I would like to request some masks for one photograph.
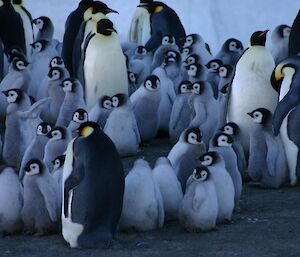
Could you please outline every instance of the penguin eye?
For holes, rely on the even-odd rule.
[[[53,59],[51,63],[51,66],[56,66],[57,64],[57,60],[55,59]]]
[[[35,50],[38,52],[40,52],[42,49],[42,44],[39,42],[37,42],[34,46]]]
[[[183,49],[183,52],[181,53],[187,54],[191,53],[190,52],[188,48]]]
[[[37,170],[38,169],[38,165],[36,164],[31,164],[30,167],[31,170]]]
[[[52,73],[52,78],[51,76],[52,80],[56,80],[60,79],[61,75],[59,71],[58,70],[54,70]]]
[[[129,77],[130,81],[134,83],[135,81],[136,83],[136,78],[134,73],[129,73]]]
[[[187,39],[187,43],[192,44],[193,42],[193,41],[192,37],[188,37]]]
[[[142,54],[145,55],[147,54],[147,50],[144,48],[143,47]]]
[[[187,90],[187,84],[186,86],[185,84],[181,86],[181,90],[183,91]]]
[[[38,126],[37,130],[38,132],[42,132],[43,128],[42,130],[42,126]]]
[[[63,84],[64,87],[69,88],[72,86],[72,82],[70,81],[65,81]]]
[[[200,85],[198,84],[194,84],[193,87],[194,90],[199,91],[200,89]]]
[[[191,64],[191,63],[195,63],[195,58],[193,57],[189,57],[188,59],[188,63]]]
[[[79,113],[76,112],[74,116],[76,119],[79,119]]]
[[[215,69],[219,68],[219,65],[217,63],[213,62],[211,65],[212,68]]]
[[[221,67],[219,70],[219,75],[222,77],[226,77],[227,75],[227,69],[225,67]]]
[[[56,166],[60,166],[60,161],[59,160],[55,160],[55,164]]]
[[[193,65],[190,67],[191,71],[196,71],[197,70],[196,66]]]
[[[204,178],[207,176],[207,171],[204,170],[200,172],[201,177]]]

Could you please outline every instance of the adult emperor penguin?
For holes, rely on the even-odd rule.
[[[153,0],[140,0],[140,4],[137,8],[135,12],[131,21],[131,23],[128,35],[128,41],[135,42],[133,43],[145,45],[150,38],[151,36],[150,14],[143,6],[146,6],[153,2]]]
[[[272,45],[271,52],[274,58],[276,66],[278,64],[289,56],[288,53],[289,40],[291,31],[291,27],[287,25],[283,24],[278,26],[277,26],[272,33],[271,40],[272,38]]]
[[[162,37],[166,35],[170,35],[174,37],[177,45],[181,48],[183,46],[186,34],[183,26],[178,16],[174,10],[164,3],[157,1],[152,2],[145,5],[140,5],[138,6],[147,9],[150,14],[151,32],[151,36],[145,45],[145,48],[149,51],[155,50],[162,42]]]
[[[30,44],[33,43],[34,36],[33,34],[32,17],[30,13],[25,7],[23,1],[24,0],[14,0],[12,1],[15,11],[19,13],[21,17],[22,18],[25,38],[26,51],[27,57],[28,59],[31,55],[31,49]]]
[[[18,178],[17,172],[11,167],[6,166],[2,166],[0,169],[0,186],[1,190],[0,199],[0,214],[1,218],[0,223],[0,236],[3,236],[7,234],[13,234],[21,231],[22,227],[21,214],[23,203],[23,188],[21,183]]]
[[[298,54],[300,51],[300,40],[299,36],[300,32],[300,11],[299,11],[293,23],[290,34],[289,43],[289,56],[293,56]]]
[[[92,2],[94,1],[92,0],[81,0],[78,6],[74,11],[70,13],[66,21],[65,26],[65,31],[63,39],[62,56],[64,60],[66,67],[69,71],[72,77],[74,75],[72,71],[72,59],[74,44],[76,38],[80,27],[84,17],[84,13]]]
[[[232,83],[228,109],[228,120],[237,123],[241,130],[241,142],[246,153],[248,154],[250,126],[252,122],[250,118],[245,114],[257,108],[265,108],[273,112],[275,109],[278,102],[278,94],[272,87],[270,80],[271,75],[275,66],[273,58],[265,46],[266,37],[268,30],[264,31],[257,31],[252,34],[250,42],[250,47],[246,50],[237,63]]]
[[[102,95],[113,95],[120,93],[128,94],[128,84],[126,63],[126,59],[123,54],[118,36],[112,22],[108,19],[101,19],[97,24],[97,32],[91,35],[87,41],[84,53],[84,65],[85,87],[85,93],[87,108],[91,108]],[[113,67],[113,70],[110,68]]]
[[[300,178],[299,152],[300,146],[300,140],[298,132],[299,126],[299,101],[300,97],[299,88],[300,75],[299,71],[300,67],[300,58],[298,55],[289,58],[277,65],[272,75],[272,81],[273,85],[280,93],[278,105],[274,113],[273,122],[274,134],[277,136],[280,132],[286,154],[289,170],[289,176],[291,185],[295,185],[297,182],[297,177]]]
[[[108,247],[113,239],[119,220],[122,211],[124,190],[124,173],[121,160],[113,143],[101,130],[98,124],[93,122],[87,122],[82,124],[78,130],[79,137],[71,141],[66,152],[66,157],[63,174],[63,187],[62,232],[64,239],[69,243],[72,248],[94,248],[104,246]]]

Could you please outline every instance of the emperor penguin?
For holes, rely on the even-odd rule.
[[[199,63],[194,63],[196,64],[191,64],[185,67],[187,71],[188,75],[188,80],[192,82],[193,83],[197,81],[206,81],[207,79],[207,70],[205,66]]]
[[[232,215],[234,210],[234,198],[235,194],[234,185],[230,175],[226,169],[224,158],[218,152],[213,151],[202,154],[199,159],[200,163],[205,166],[209,168],[210,172],[211,178],[215,186],[216,191],[218,200],[218,212],[217,223],[223,223],[228,222],[232,219]]]
[[[182,189],[184,194],[186,187],[186,182],[189,177],[192,173],[196,165],[196,159],[202,154],[206,151],[206,147],[202,140],[202,135],[200,129],[197,127],[189,127],[183,131],[180,137],[178,142],[172,148],[167,156],[171,163],[174,169],[176,175],[181,184]]]
[[[153,178],[158,184],[162,196],[165,215],[165,221],[176,220],[178,219],[178,211],[183,198],[182,188],[176,176],[173,168],[168,158],[164,157],[161,157],[156,160],[155,166],[153,170]]]
[[[38,31],[37,36],[36,34],[35,39],[36,41],[41,40],[46,40],[52,43],[54,31],[54,26],[50,18],[45,16],[41,16],[33,20],[32,23],[37,27]]]
[[[25,231],[37,235],[45,235],[50,233],[54,233],[58,231],[59,217],[59,200],[57,194],[57,181],[53,178],[45,164],[40,159],[32,159],[26,164],[25,169],[26,173],[24,179],[24,204],[21,213]]]
[[[2,166],[0,169],[0,186],[1,190],[0,199],[0,214],[1,218],[0,223],[0,235],[3,236],[7,234],[14,234],[22,231],[22,227],[21,212],[23,204],[23,187],[21,183],[18,178],[17,172],[14,168],[7,166]]]
[[[130,100],[127,95],[123,94],[117,94],[111,97],[112,101],[113,109],[108,118],[103,130],[110,138],[114,143],[121,157],[136,155],[138,151],[140,142],[140,136],[137,124],[134,113],[132,104]]]
[[[144,5],[140,5],[138,6],[147,9],[150,14],[151,37],[150,38],[145,45],[146,51],[152,51],[156,49],[160,44],[163,36],[168,35],[172,35],[175,39],[176,43],[180,48],[183,46],[185,37],[186,35],[185,30],[176,12],[166,4],[159,1],[155,1]]]
[[[46,135],[51,131],[51,127],[50,124],[45,122],[42,122],[37,126],[36,131],[36,135],[34,139],[31,143],[27,148],[22,159],[19,175],[20,180],[23,181],[23,180],[25,173],[25,167],[28,161],[32,159],[38,159],[42,160],[44,156],[44,149],[49,139]]]
[[[123,208],[119,225],[120,231],[127,231],[131,230],[140,231],[151,231],[162,227],[164,223],[164,219],[165,215],[164,211],[163,200],[158,183],[154,180],[151,167],[149,165],[144,159],[137,159],[135,162],[133,167],[125,179],[125,188]]]
[[[63,171],[65,160],[66,155],[62,155],[57,157],[52,161],[53,166],[53,170],[52,173],[53,177],[57,180],[59,187],[59,189],[60,199],[62,195],[62,183]]]
[[[300,53],[300,41],[299,37],[300,29],[300,9],[299,11],[293,22],[291,29],[289,40],[289,56],[294,56]]]
[[[77,135],[76,131],[80,126],[81,124],[90,121],[88,112],[84,109],[80,108],[76,110],[75,110],[73,114],[72,119],[69,124],[68,126],[68,130],[72,133],[72,138],[76,137]]]
[[[102,96],[98,101],[90,110],[88,114],[89,116],[89,120],[92,121],[97,122],[101,128],[104,128],[107,120],[113,108],[111,98],[110,96]]]
[[[192,116],[191,113],[191,108],[188,102],[189,97],[192,93],[192,83],[189,81],[182,81],[179,86],[178,94],[177,95],[173,104],[170,118],[169,129],[169,134],[171,142],[175,144],[178,140],[182,131],[188,127],[191,121]]]
[[[63,80],[61,85],[63,90],[65,94],[64,99],[61,105],[58,116],[56,122],[56,126],[68,126],[71,120],[72,120],[72,116],[75,111],[80,108],[85,108],[85,103],[84,98],[83,87],[79,81],[80,80],[78,80],[74,78],[68,78],[64,80]]]
[[[264,108],[259,108],[247,114],[253,119],[253,125],[250,136],[249,162],[248,169],[248,173],[252,180],[256,182],[259,182],[262,187],[274,188],[278,188],[286,182],[288,173],[287,168],[286,156],[280,136],[274,137],[272,130],[272,115],[270,111]]]
[[[250,116],[249,118],[244,114],[258,108],[265,108],[269,110],[273,113],[278,102],[278,94],[272,87],[270,80],[271,75],[275,66],[275,64],[272,56],[265,47],[266,37],[268,30],[264,31],[257,31],[252,34],[250,42],[250,46],[242,55],[236,65],[235,74],[232,82],[227,117],[229,121],[234,122],[241,128],[241,142],[247,155],[249,147],[249,137],[251,121]]]
[[[283,24],[278,26],[277,26],[272,33],[271,40],[272,38],[272,45],[271,52],[274,58],[275,63],[276,65],[278,64],[289,56],[288,52],[289,40],[291,31],[291,27],[287,25]]]
[[[124,188],[124,173],[121,160],[115,147],[111,140],[101,130],[98,124],[93,122],[86,122],[81,125],[78,130],[78,137],[70,142],[67,149],[63,173],[62,235],[72,248],[95,248],[103,246],[109,247],[111,245],[121,214],[123,204]]]
[[[237,206],[241,196],[242,190],[242,178],[239,170],[238,169],[237,161],[237,157],[232,147],[233,142],[233,138],[229,135],[224,133],[216,133],[211,143],[210,151],[215,151],[222,155],[225,161],[225,166],[231,177],[234,185],[235,192],[235,196],[234,198],[235,202],[235,206]]]
[[[207,76],[207,81],[211,84],[214,94],[215,99],[218,99],[219,93],[219,81],[220,83],[219,69],[222,65],[223,67],[223,62],[219,59],[212,59],[204,66],[206,66],[208,71]]]
[[[140,0],[140,3],[137,7],[131,21],[130,27],[128,35],[128,41],[133,42],[137,44],[140,44],[145,45],[150,38],[151,36],[150,14],[143,6],[146,6],[153,2],[153,0]]]
[[[216,191],[215,186],[211,177],[211,173],[208,167],[198,165],[194,170],[192,174],[189,178],[187,182],[187,188],[179,212],[179,220],[182,225],[190,232],[196,233],[203,232],[207,232],[215,229],[218,215],[218,200]]]
[[[113,95],[119,93],[128,94],[128,84],[127,75],[126,60],[121,48],[118,36],[112,22],[108,19],[101,19],[97,24],[97,29],[96,33],[92,34],[87,41],[86,47],[84,53],[84,65],[85,87],[85,93],[87,108],[91,108],[102,95]],[[114,70],[110,70],[112,66]]]
[[[25,7],[23,1],[24,0],[14,0],[12,1],[15,11],[19,13],[22,19],[24,31],[25,41],[26,51],[27,57],[28,59],[31,55],[31,49],[30,44],[33,43],[34,38],[32,22],[32,17],[30,13]]]
[[[275,136],[279,135],[280,133],[284,147],[289,169],[289,179],[291,185],[296,185],[297,181],[300,176],[299,154],[300,142],[298,134],[299,119],[298,114],[300,109],[299,104],[300,95],[299,90],[300,72],[299,74],[300,58],[297,54],[297,56],[290,57],[276,66],[272,75],[272,80],[273,86],[279,91],[279,102],[274,113],[272,122]]]
[[[137,123],[140,134],[141,140],[143,142],[148,142],[152,141],[155,137],[157,133],[159,128],[160,120],[159,108],[161,100],[161,91],[160,87],[161,87],[159,78],[155,75],[149,75],[146,79],[142,86],[129,97],[133,105],[133,108]]]
[[[89,8],[90,4],[93,3],[93,0],[81,0],[78,5],[78,6],[74,11],[69,14],[65,23],[65,32],[63,38],[62,57],[65,63],[66,67],[69,71],[71,76],[74,76],[72,69],[72,59],[74,44],[79,31],[81,25],[84,20],[84,15],[85,11]]]

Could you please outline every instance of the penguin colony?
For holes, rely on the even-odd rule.
[[[299,50],[300,12],[292,26],[280,25],[272,33],[272,51],[265,47],[268,30],[255,32],[251,34],[249,48],[245,49],[239,40],[230,38],[224,42],[218,53],[212,54],[208,45],[199,33],[187,35],[176,11],[160,1],[141,0],[132,19],[127,42],[120,44],[117,29],[106,15],[119,13],[100,1],[81,0],[77,8],[67,18],[63,43],[53,38],[54,26],[48,17],[38,17],[33,20],[21,1],[2,0],[0,8],[0,37],[1,41],[0,64],[0,108],[1,156],[3,165],[0,170],[0,235],[23,233],[39,235],[61,233],[71,248],[86,248],[109,247],[116,231],[147,231],[163,227],[165,222],[176,220],[190,232],[207,232],[231,220],[240,200],[243,180],[261,187],[278,188],[286,184],[295,185],[300,177],[300,63]],[[140,145],[150,145],[157,135],[168,137],[173,146],[169,154],[158,158],[153,168],[145,159],[137,159],[125,178],[121,157],[137,155]],[[37,28],[37,34],[33,35],[33,26]]]

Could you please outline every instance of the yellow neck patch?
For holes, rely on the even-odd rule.
[[[93,14],[92,16],[93,7],[90,7],[85,11],[84,16],[84,20],[87,21],[91,18],[92,18]]]
[[[93,133],[94,129],[91,127],[88,126],[84,128],[83,129],[81,132],[81,136],[83,137],[87,137]]]
[[[163,6],[157,6],[154,11],[154,13],[158,13],[163,10]]]
[[[278,64],[275,70],[275,78],[278,82],[283,76],[282,71],[283,66],[287,63],[281,63],[279,64]]]

